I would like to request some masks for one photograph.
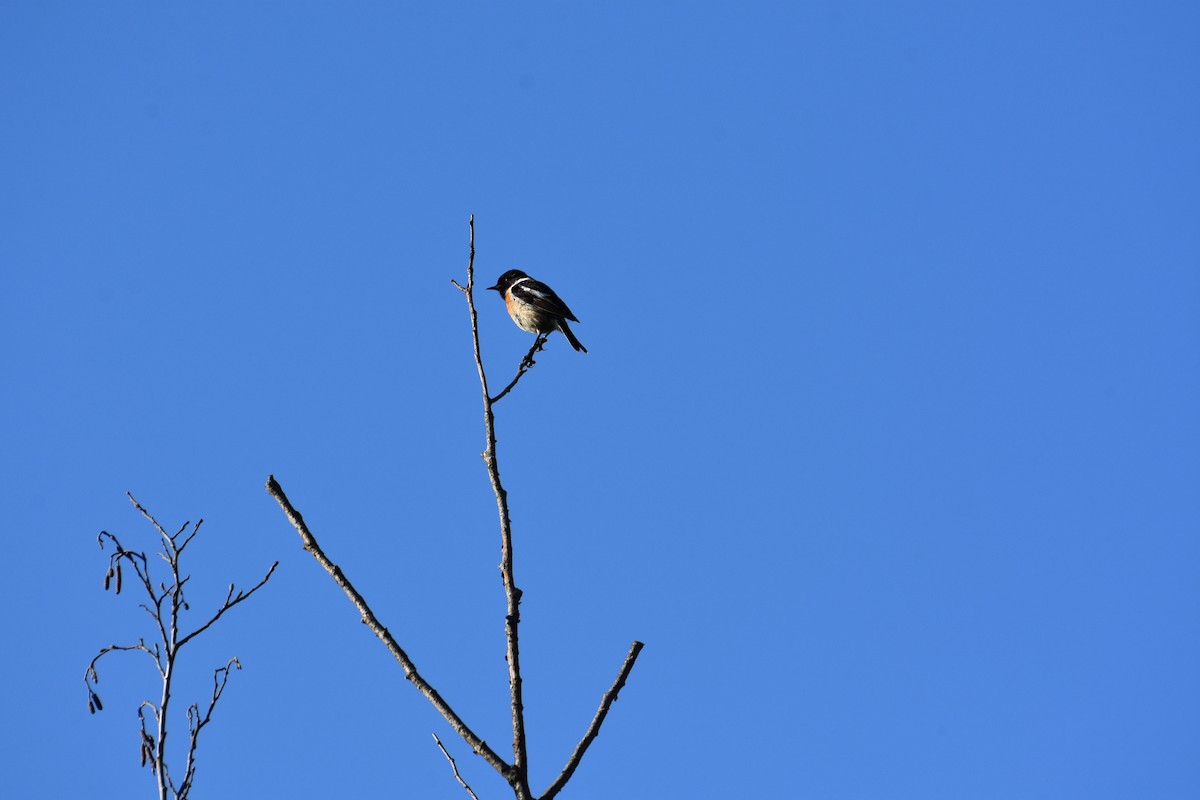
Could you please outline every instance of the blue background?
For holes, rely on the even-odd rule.
[[[502,782],[452,734],[309,556],[262,485],[271,472],[427,677],[501,755],[510,755],[496,508],[483,471],[481,410],[465,304],[449,279],[465,279],[468,216],[475,213],[480,285],[516,266],[553,285],[576,312],[586,357],[557,337],[499,412],[500,459],[513,507],[533,781],[538,792],[558,773],[635,638],[647,643],[628,685],[563,797],[1107,798],[1200,796],[1200,42],[1200,15],[1192,3],[759,2],[755,3],[5,3],[0,10],[0,360],[3,494],[4,797],[150,797],[152,777],[137,766],[136,702],[156,692],[149,662],[127,654],[102,664],[103,714],[88,716],[82,669],[99,647],[149,634],[137,594],[103,594],[99,529],[153,551],[152,531],[123,497],[128,489],[169,527],[205,517],[190,563],[194,620],[281,559],[273,581],[185,652],[177,701],[203,698],[213,669],[234,654],[243,660],[202,742],[196,797],[465,797],[429,735],[438,731],[481,798],[508,796]],[[491,292],[479,294],[480,322],[491,380],[503,386],[529,344]]]

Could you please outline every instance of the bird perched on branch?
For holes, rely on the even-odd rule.
[[[509,315],[520,329],[537,334],[548,334],[556,330],[560,330],[576,351],[588,352],[568,326],[568,321],[579,321],[567,306],[549,286],[530,277],[520,270],[513,269],[502,274],[495,285],[486,289],[498,291],[504,299]]]

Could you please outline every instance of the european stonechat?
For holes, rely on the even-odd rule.
[[[530,277],[520,270],[513,269],[502,274],[495,285],[486,289],[498,291],[504,299],[509,314],[517,326],[523,330],[537,334],[547,334],[557,330],[561,331],[576,351],[588,352],[568,326],[568,321],[580,322],[550,287]]]

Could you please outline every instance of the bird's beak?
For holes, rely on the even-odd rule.
[[[500,287],[501,286],[497,285],[496,286],[486,287],[486,290],[490,290],[501,291]]]

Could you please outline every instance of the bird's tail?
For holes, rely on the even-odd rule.
[[[580,343],[571,330],[565,320],[559,320],[559,329],[568,340],[575,351],[581,351],[587,354],[587,349]]]

